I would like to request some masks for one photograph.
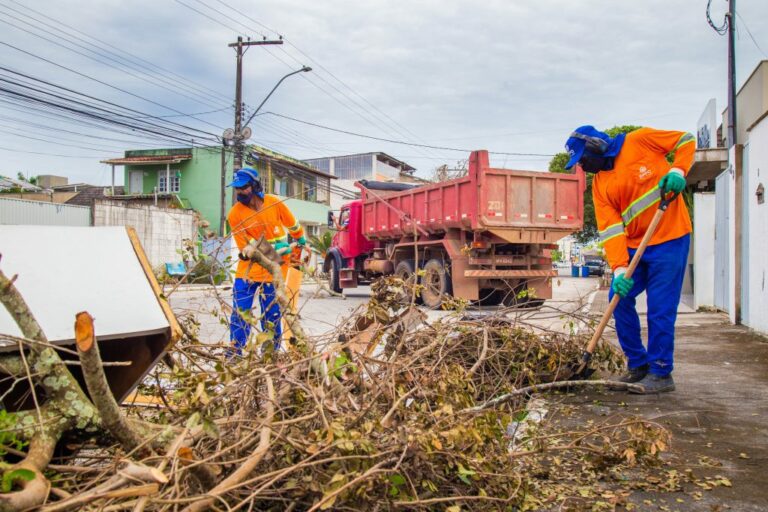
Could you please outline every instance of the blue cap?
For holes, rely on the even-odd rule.
[[[609,136],[590,125],[585,125],[577,128],[566,141],[565,148],[568,153],[570,158],[565,168],[569,169],[576,165],[583,156],[586,146],[586,140],[573,135],[577,133],[586,137],[594,137],[602,139],[609,143],[611,139]]]
[[[234,174],[233,181],[227,185],[228,187],[241,188],[245,187],[252,182],[258,181],[259,177],[258,173],[255,169],[249,168],[243,168],[238,170]]]

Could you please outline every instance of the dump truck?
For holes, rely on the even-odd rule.
[[[558,240],[582,228],[585,179],[583,173],[570,174],[490,168],[488,151],[480,150],[471,152],[467,176],[447,181],[422,185],[360,181],[361,198],[343,205],[336,223],[338,229],[324,263],[332,289],[337,292],[370,282],[379,277],[393,274],[407,281],[421,285],[418,299],[429,308],[438,308],[446,298],[455,297],[482,304],[501,304],[505,306],[535,306],[552,297],[551,278],[556,275],[550,255]]]

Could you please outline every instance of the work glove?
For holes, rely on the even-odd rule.
[[[278,241],[273,244],[273,245],[277,253],[282,256],[291,252],[291,248],[289,244],[284,241]]]
[[[626,268],[618,268],[614,273],[615,276],[613,280],[612,286],[612,290],[622,298],[626,297],[633,287],[634,285],[634,280],[630,278],[625,277]]]
[[[671,192],[678,193],[682,192],[686,185],[686,181],[682,170],[673,167],[667,174],[663,176],[659,182],[659,187],[665,194]]]
[[[298,238],[294,238],[294,239],[299,247],[304,247],[306,244],[306,239],[303,235]]]

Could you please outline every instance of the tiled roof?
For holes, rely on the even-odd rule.
[[[95,199],[111,198],[111,196],[105,196],[105,190],[111,190],[111,187],[95,186],[86,186],[86,188],[81,189],[75,196],[66,201],[67,204],[86,206],[92,206]],[[124,193],[124,186],[115,186],[115,195],[120,195]]]
[[[128,165],[151,164],[157,164],[176,163],[193,158],[191,154],[184,154],[182,155],[158,155],[136,156],[119,158],[101,161],[103,163],[113,165]]]

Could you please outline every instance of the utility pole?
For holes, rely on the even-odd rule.
[[[729,162],[733,171],[734,181],[734,239],[735,243],[734,254],[734,294],[733,315],[736,324],[742,324],[742,303],[743,283],[742,268],[743,244],[744,222],[743,207],[744,203],[743,154],[743,146],[738,143],[735,57],[736,0],[729,0],[729,10],[726,15],[728,35],[728,130],[727,134],[729,151]]]
[[[728,131],[727,135],[729,148],[733,147],[737,142],[737,136],[736,121],[737,117],[736,108],[736,81],[735,58],[735,31],[736,9],[736,0],[729,0],[729,11],[726,16],[728,28]]]
[[[241,130],[242,126],[242,60],[245,53],[250,46],[273,45],[279,45],[283,44],[282,38],[275,40],[269,40],[265,39],[258,41],[243,41],[243,37],[239,36],[237,42],[227,45],[236,50],[236,78],[235,101],[235,124],[234,122],[235,141],[234,169],[242,168],[243,152],[243,139]]]

